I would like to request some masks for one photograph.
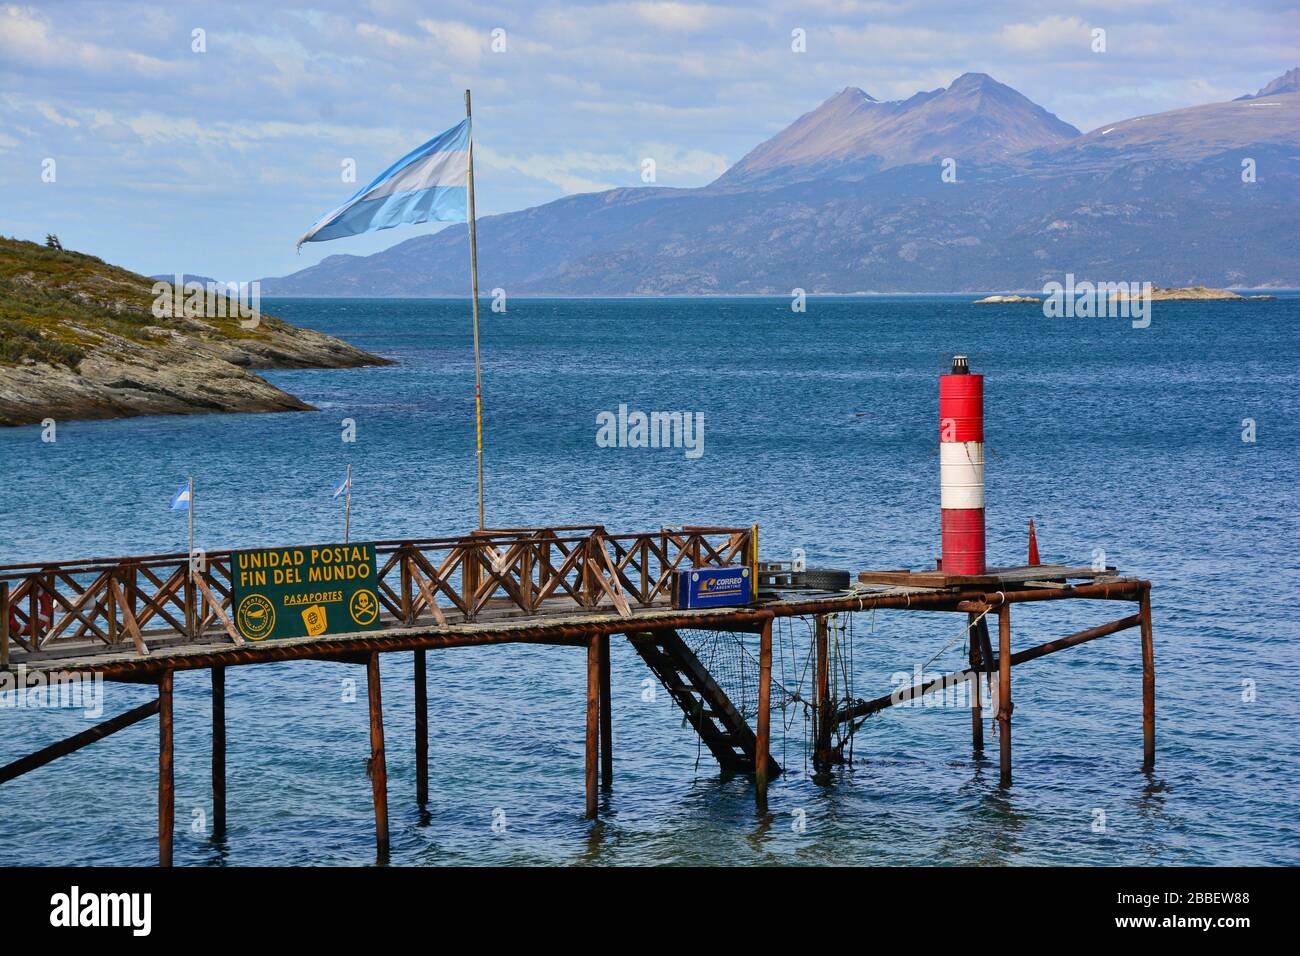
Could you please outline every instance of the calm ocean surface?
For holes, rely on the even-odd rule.
[[[1089,563],[1098,549],[1121,570],[1153,579],[1159,751],[1155,772],[1141,772],[1140,641],[1132,630],[1015,670],[1015,787],[998,789],[995,736],[987,760],[974,760],[965,708],[892,709],[866,723],[855,742],[855,763],[821,784],[804,769],[802,712],[790,709],[773,749],[788,771],[773,785],[770,816],[758,817],[747,778],[722,778],[664,691],[643,702],[645,667],[625,643],[613,643],[615,783],[596,826],[583,821],[584,656],[580,650],[515,646],[429,653],[431,801],[425,818],[415,808],[410,654],[383,657],[394,864],[1300,864],[1300,651],[1297,499],[1300,417],[1296,370],[1300,297],[1266,303],[1156,303],[1148,330],[1121,319],[1045,319],[1035,306],[978,306],[950,297],[810,299],[806,315],[791,314],[788,299],[511,300],[507,314],[483,313],[489,524],[605,523],[611,531],[653,530],[666,523],[761,524],[763,557],[784,558],[801,546],[812,564],[856,569],[929,566],[938,547],[937,380],[952,352],[967,352],[986,378],[990,563],[1022,562],[1029,517],[1036,518],[1043,560]],[[342,502],[329,494],[352,463],[354,540],[457,533],[474,526],[473,377],[466,301],[275,300],[267,310],[400,361],[394,368],[270,372],[267,377],[321,411],[61,423],[53,445],[34,427],[0,430],[0,563],[185,549],[185,517],[166,506],[187,473],[197,482],[196,545],[211,548],[334,541],[342,538]],[[307,662],[233,669],[228,676],[229,835],[223,846],[196,832],[209,808],[209,680],[205,671],[176,677],[176,864],[369,864],[374,858],[364,674],[350,665]],[[0,788],[0,863],[151,864],[156,860],[156,725],[150,720]],[[868,698],[891,690],[890,675],[926,661],[961,630],[954,615],[881,613],[855,616],[855,693]],[[690,461],[681,450],[597,448],[596,415],[619,407],[705,413],[704,456]],[[0,763],[88,727],[81,712],[0,708]],[[1016,648],[1128,613],[1116,605],[1026,605],[1012,618]],[[109,715],[147,700],[151,690],[106,684]],[[930,668],[950,670],[965,662],[960,640]],[[356,420],[356,443],[341,442],[342,418]],[[1243,419],[1255,420],[1256,442],[1243,442]],[[347,682],[361,678],[359,701],[347,702]]]

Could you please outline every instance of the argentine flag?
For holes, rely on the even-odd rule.
[[[454,127],[435,137],[401,158],[339,207],[319,220],[298,240],[297,247],[306,242],[323,241],[390,228],[398,225],[430,221],[467,222],[467,188],[471,121],[467,118]]]
[[[345,477],[343,481],[339,484],[333,492],[332,497],[336,499],[346,491],[349,489],[350,481],[350,477]]]
[[[170,511],[189,510],[191,499],[191,495],[188,483],[182,485],[172,498],[170,504]]]

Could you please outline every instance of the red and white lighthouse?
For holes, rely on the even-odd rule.
[[[942,570],[948,574],[982,574],[986,572],[984,489],[983,376],[971,373],[966,355],[957,355],[953,357],[952,373],[940,376],[940,452],[942,528]]]

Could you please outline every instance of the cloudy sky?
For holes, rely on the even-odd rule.
[[[1251,93],[1300,60],[1300,7],[1291,0],[1256,2],[1109,0],[1088,3],[807,0],[796,3],[617,2],[332,0],[5,3],[0,0],[0,234],[39,240],[53,230],[66,245],[148,274],[183,270],[229,279],[285,274],[334,253],[371,253],[432,227],[409,227],[293,249],[298,234],[357,188],[342,181],[344,162],[353,160],[359,184],[463,115],[463,89],[474,89],[477,191],[480,216],[537,205],[568,194],[639,183],[643,158],[655,159],[658,185],[702,186],[759,142],[845,86],[859,86],[882,101],[945,85],[964,71],[987,72],[1085,131],[1114,120]],[[1093,30],[1105,29],[1105,53],[1093,52]],[[806,52],[791,50],[794,30],[804,31]],[[54,182],[42,181],[53,159]]]

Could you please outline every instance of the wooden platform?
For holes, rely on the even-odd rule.
[[[969,582],[939,584],[934,576],[904,572],[861,572],[859,579],[902,574],[930,584],[863,584],[848,592],[791,593],[750,606],[700,610],[675,610],[662,601],[649,608],[634,607],[625,615],[607,603],[588,611],[570,600],[555,599],[529,615],[508,606],[486,611],[473,622],[406,625],[390,619],[383,630],[235,644],[223,630],[212,628],[197,642],[175,632],[150,631],[149,652],[141,655],[132,645],[66,644],[35,654],[16,649],[10,663],[35,672],[98,673],[109,679],[133,680],[167,671],[309,659],[348,659],[373,652],[476,646],[510,643],[582,645],[594,634],[619,634],[674,629],[758,630],[765,619],[883,609],[952,611],[1014,585],[1040,592],[1017,596],[1019,601],[1069,598],[1134,599],[1142,583],[1138,578],[1067,568],[1068,577],[1085,579],[1085,583],[1038,587],[1037,578],[1054,584],[1062,569],[1045,567],[1002,570]]]
[[[723,768],[753,774],[757,807],[767,813],[768,781],[781,770],[770,755],[773,624],[780,617],[813,618],[816,685],[808,700],[814,729],[813,765],[824,774],[841,758],[845,741],[873,713],[955,683],[997,682],[996,721],[1002,785],[1011,784],[1011,667],[1130,628],[1141,628],[1144,766],[1155,761],[1155,700],[1149,582],[1116,571],[1059,565],[1001,568],[976,576],[905,570],[862,571],[851,589],[840,592],[781,592],[745,606],[687,611],[668,607],[674,573],[690,567],[758,566],[757,528],[688,527],[634,535],[610,535],[597,525],[578,528],[504,529],[451,539],[385,542],[378,544],[380,630],[250,641],[230,624],[231,554],[211,552],[200,568],[182,554],[0,567],[0,673],[48,687],[83,677],[157,685],[158,697],[0,768],[0,785],[148,718],[158,716],[159,861],[170,866],[174,827],[173,684],[176,671],[209,669],[212,682],[212,779],[214,836],[224,833],[226,769],[225,672],[228,667],[285,661],[334,661],[365,666],[370,728],[369,782],[373,793],[378,860],[386,860],[389,846],[387,777],[379,659],[382,653],[409,651],[414,654],[416,800],[426,804],[429,780],[426,651],[517,642],[582,648],[586,667],[585,816],[597,816],[599,787],[610,788],[613,775],[609,640],[628,638]],[[828,674],[836,652],[826,643],[833,616],[879,609],[960,613],[968,621],[970,667],[870,700],[836,696]],[[752,731],[716,680],[676,632],[695,629],[756,634],[757,697]],[[1138,612],[1039,645],[1011,650],[1011,607],[1016,604],[1076,599],[1137,602]],[[984,748],[978,694],[971,710],[973,747]],[[556,654],[556,667],[575,666],[571,655]]]
[[[933,589],[959,587],[1003,588],[1009,585],[1050,587],[1064,584],[1072,580],[1102,580],[1118,578],[1117,568],[1111,567],[1100,570],[1091,568],[1060,565],[1035,565],[992,569],[982,575],[945,574],[942,570],[914,571],[909,570],[865,571],[859,573],[858,580],[866,584],[881,584]]]

